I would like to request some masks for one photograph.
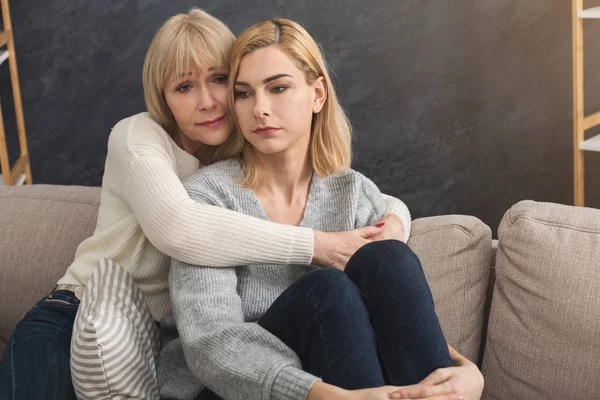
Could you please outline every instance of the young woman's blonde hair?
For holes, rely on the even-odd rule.
[[[200,9],[193,8],[186,14],[178,14],[168,19],[156,33],[146,54],[143,70],[143,83],[145,102],[151,118],[160,124],[171,136],[177,131],[177,125],[164,97],[164,87],[169,81],[189,72],[200,71],[204,68],[213,67],[228,67],[229,61],[229,53],[235,37],[226,25],[219,20]]]
[[[319,113],[313,114],[309,152],[313,170],[320,176],[327,176],[350,169],[352,155],[351,140],[351,127],[347,117],[339,102],[334,89],[323,54],[319,46],[304,28],[291,20],[277,18],[258,22],[240,34],[232,47],[230,69],[229,104],[233,107],[235,100],[234,82],[237,78],[241,61],[245,56],[258,49],[273,45],[279,47],[296,61],[298,68],[304,72],[307,84],[312,84],[318,77],[323,77],[327,92],[327,96],[323,107]],[[239,157],[242,162],[245,178],[242,183],[247,187],[256,188],[262,181],[264,175],[255,159],[254,148],[246,141],[241,132],[234,111],[232,117],[235,123],[236,131],[223,146],[223,154],[227,157]]]

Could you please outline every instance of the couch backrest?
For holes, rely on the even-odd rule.
[[[72,261],[78,244],[93,233],[96,222],[100,193],[100,188],[47,185],[32,185],[20,187],[0,187],[0,355],[4,349],[8,338],[15,325],[38,300],[51,291]]]
[[[523,399],[566,399],[590,400],[600,398],[600,210],[529,201],[515,204],[505,215],[498,230],[499,240],[496,262],[496,276],[484,355],[483,372],[486,379],[485,400]]]
[[[33,185],[24,187],[0,188],[0,354],[4,348],[9,335],[16,324],[35,303],[50,291],[72,261],[77,247],[81,241],[93,233],[98,211],[100,188],[45,185]],[[475,217],[452,215],[418,219],[413,221],[412,234],[408,244],[420,258],[432,292],[442,327],[448,341],[459,351],[474,361],[479,361],[488,279],[492,256],[491,229]]]

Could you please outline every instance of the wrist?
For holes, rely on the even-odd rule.
[[[346,398],[347,391],[343,389],[336,386],[325,383],[321,381],[316,381],[308,392],[307,400],[342,400]]]
[[[314,243],[313,254],[312,264],[323,266],[322,262],[325,258],[324,254],[326,253],[326,246],[325,233],[321,231],[317,230],[313,230],[314,239]]]

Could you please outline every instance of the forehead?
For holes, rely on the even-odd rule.
[[[297,77],[301,77],[303,73],[297,66],[296,61],[278,46],[269,46],[264,48],[258,49],[247,55],[243,58],[240,64],[237,80],[254,84],[260,83],[264,79],[279,74],[285,73]]]
[[[226,72],[226,68],[218,66],[204,66],[198,67],[192,64],[188,64],[187,66],[183,66],[178,69],[174,68],[176,67],[170,69],[165,78],[165,82],[172,82],[177,81],[183,79],[202,79],[216,72]]]

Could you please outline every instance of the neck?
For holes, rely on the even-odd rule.
[[[180,132],[178,131],[173,137],[175,142],[181,149],[197,158],[200,162],[201,165],[207,165],[212,163],[212,160],[216,150],[216,146],[209,146],[204,144],[200,142],[193,141]]]
[[[256,191],[262,193],[278,194],[291,203],[300,198],[305,200],[308,195],[308,191],[313,172],[311,163],[308,154],[308,143],[304,146],[298,146],[294,149],[288,149],[285,151],[274,154],[263,154],[256,152],[257,161],[264,172],[264,180]]]

